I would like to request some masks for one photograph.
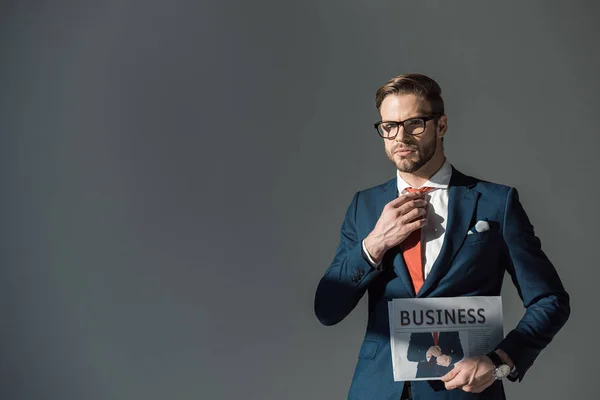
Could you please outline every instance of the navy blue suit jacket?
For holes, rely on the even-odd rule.
[[[399,400],[404,383],[393,381],[387,302],[393,298],[428,297],[499,296],[505,271],[509,273],[526,308],[525,314],[516,327],[508,333],[499,345],[515,363],[518,373],[517,379],[521,380],[536,358],[567,320],[570,312],[569,298],[555,269],[542,250],[540,242],[520,202],[516,189],[466,176],[453,168],[449,189],[448,218],[444,240],[440,253],[422,287],[415,293],[399,245],[387,251],[383,258],[381,270],[372,268],[363,254],[361,242],[373,229],[385,205],[398,196],[396,177],[385,183],[356,193],[349,206],[341,230],[341,238],[333,260],[317,287],[314,306],[317,317],[325,325],[335,325],[351,312],[364,294],[368,291],[368,322],[351,385],[348,398],[360,400]],[[497,381],[479,395],[464,392],[459,389],[451,391],[434,391],[427,381],[413,382],[413,394],[422,400],[445,399],[504,399],[504,393],[501,381]],[[468,230],[478,221],[487,219],[491,227],[488,231],[467,235]]]

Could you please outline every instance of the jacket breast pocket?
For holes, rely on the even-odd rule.
[[[465,241],[464,239],[463,245],[467,245],[473,243],[484,241],[488,239],[492,236],[493,236],[493,231],[488,230],[488,231],[474,233],[466,236]]]
[[[500,266],[499,261],[502,255],[502,236],[496,232],[492,231],[487,231],[467,236],[455,257],[452,268],[448,272],[446,278],[450,280],[457,280],[464,286],[470,284],[482,285],[485,280],[492,281]]]
[[[379,347],[379,343],[375,340],[365,339],[363,342],[359,352],[358,358],[361,359],[373,359],[377,353]]]

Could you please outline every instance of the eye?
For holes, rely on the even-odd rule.
[[[398,125],[395,123],[386,123],[382,124],[382,126],[385,131],[389,132],[396,129]]]
[[[419,119],[411,119],[405,122],[410,126],[415,127],[422,125],[422,121]]]

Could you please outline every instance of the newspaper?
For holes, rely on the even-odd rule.
[[[394,299],[388,302],[392,362],[395,381],[438,380],[453,368],[461,359],[478,355],[483,355],[493,350],[503,338],[503,327],[502,304],[500,296],[488,297],[475,297]]]

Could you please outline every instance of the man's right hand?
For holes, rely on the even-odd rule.
[[[426,354],[426,358],[428,359],[433,356],[433,357],[437,357],[436,358],[442,355],[441,348],[438,346],[433,346],[429,348]]]
[[[442,355],[436,357],[436,361],[437,365],[445,367],[449,367],[449,364],[450,366],[452,360],[450,356],[442,354]]]
[[[385,205],[379,218],[373,230],[365,239],[365,247],[371,257],[376,263],[380,262],[386,251],[402,242],[414,231],[423,227],[426,223],[426,209],[427,201],[423,199],[420,192],[403,194]]]

